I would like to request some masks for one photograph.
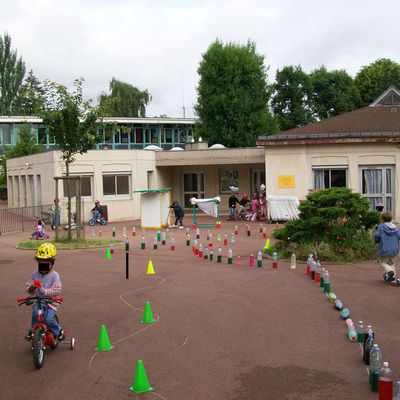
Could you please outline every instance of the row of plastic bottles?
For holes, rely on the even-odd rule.
[[[330,275],[327,269],[322,267],[319,260],[315,258],[314,254],[309,254],[307,261],[307,267],[306,271],[307,275],[318,284],[318,282],[321,288],[322,288],[324,293],[331,293]]]

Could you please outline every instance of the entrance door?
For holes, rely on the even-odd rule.
[[[266,177],[265,173],[265,169],[252,169],[251,172],[251,189],[252,193],[255,192],[260,192],[261,190],[260,185],[265,185]]]
[[[204,198],[204,172],[189,172],[183,174],[183,182],[184,208],[191,208],[192,206],[189,200],[193,197],[198,198]]]
[[[382,204],[384,207],[384,211],[394,211],[394,166],[378,166],[376,167],[365,167],[361,168],[361,194],[370,201],[371,206],[371,210],[375,210],[375,208],[378,204]]]

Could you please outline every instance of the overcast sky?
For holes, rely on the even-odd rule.
[[[354,76],[362,66],[367,65],[379,58],[389,58],[400,63],[399,27],[400,13],[399,0],[387,0],[383,2],[368,0],[177,0],[0,0],[0,30],[11,35],[13,47],[39,79],[50,79],[70,87],[74,79],[81,76],[85,79],[84,90],[86,97],[96,99],[101,92],[107,92],[111,77],[130,83],[142,90],[147,89],[153,98],[147,109],[147,116],[167,115],[173,117],[183,117],[182,106],[186,106],[186,118],[194,115],[193,106],[196,102],[197,70],[202,55],[216,38],[226,42],[246,43],[249,38],[256,42],[258,53],[263,54],[269,67],[268,80],[273,83],[277,69],[289,65],[301,65],[307,73],[323,64],[329,69],[344,69]]]

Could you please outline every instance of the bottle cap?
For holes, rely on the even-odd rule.
[[[362,324],[364,322],[361,320],[357,323]]]
[[[383,362],[383,367],[388,367],[389,365],[389,363],[387,362]]]

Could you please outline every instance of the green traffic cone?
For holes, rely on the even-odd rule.
[[[100,330],[98,343],[96,348],[94,349],[97,351],[108,351],[112,349],[114,347],[112,346],[111,346],[107,331],[105,325],[102,325]]]
[[[136,369],[135,377],[133,385],[129,388],[132,391],[139,394],[142,393],[149,392],[147,391],[152,391],[153,389],[149,384],[142,360],[138,360],[137,364]]]
[[[110,251],[110,247],[107,247],[106,252],[104,258],[107,259],[112,259],[111,253]]]
[[[143,313],[143,315],[141,321],[140,321],[141,323],[150,324],[154,322],[155,322],[155,320],[153,316],[151,308],[150,303],[149,301],[146,301],[145,306]]]

